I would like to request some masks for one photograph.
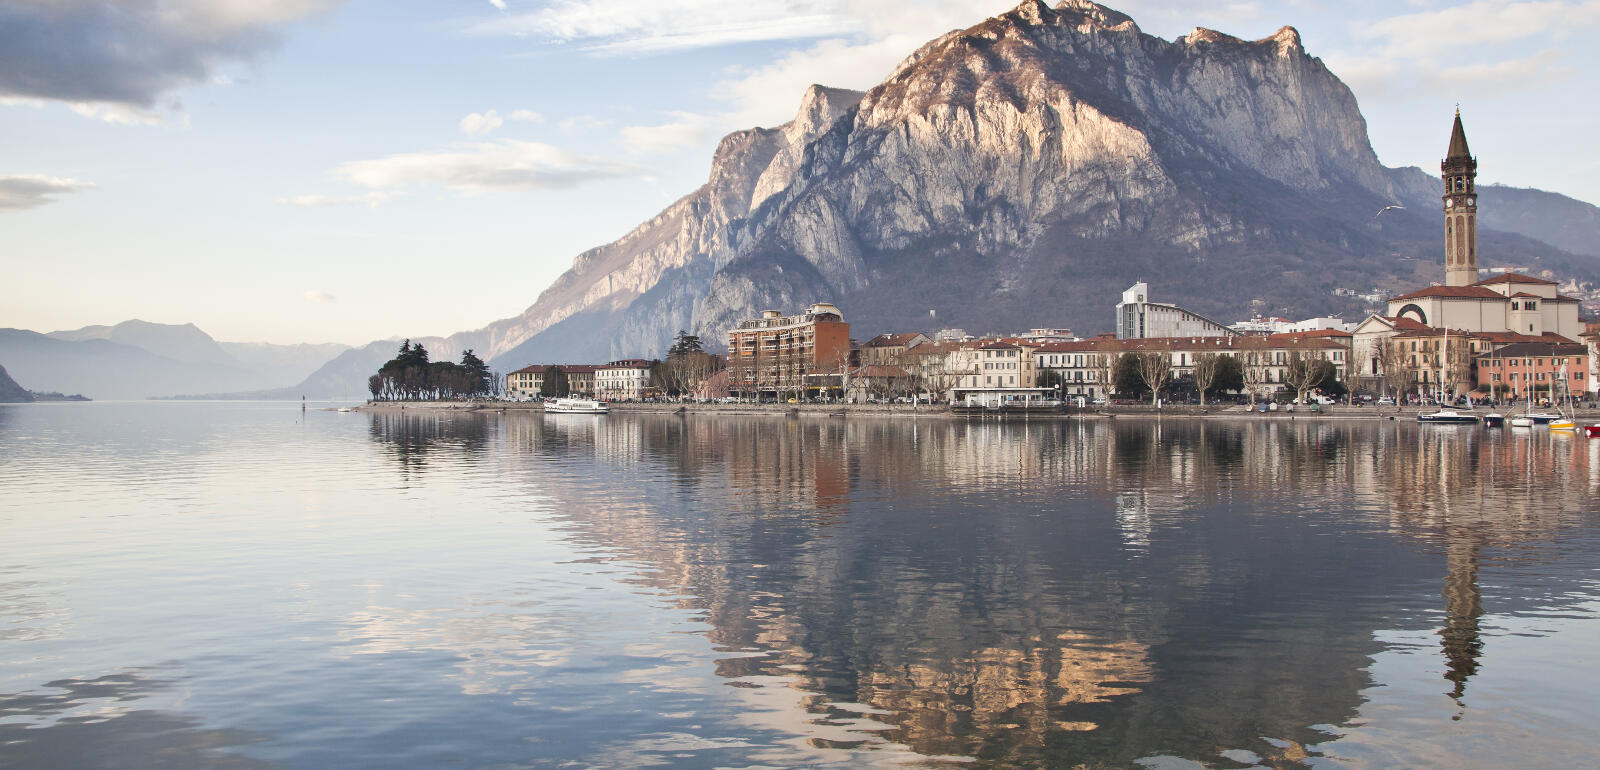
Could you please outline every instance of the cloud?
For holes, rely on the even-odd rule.
[[[766,2],[729,3],[724,0],[556,0],[540,10],[506,16],[477,27],[479,32],[530,36],[557,43],[577,43],[594,53],[645,53],[708,47],[737,43],[813,38],[853,33],[860,29],[860,20],[842,11],[842,0],[770,0]]]
[[[1358,35],[1386,40],[1383,55],[1392,58],[1433,60],[1468,49],[1477,51],[1552,33],[1569,34],[1580,29],[1600,25],[1600,0],[1507,2],[1482,0],[1470,4],[1394,16],[1357,26]]]
[[[312,289],[304,291],[302,294],[303,299],[310,302],[320,304],[333,304],[337,302],[336,298],[331,294],[325,291]]]
[[[507,6],[505,0],[489,0],[490,4],[496,8],[502,11],[507,10]]]
[[[629,126],[619,129],[624,145],[630,153],[641,154],[692,147],[714,135],[714,118],[686,112],[674,112],[674,122],[651,126]]]
[[[492,109],[482,113],[472,113],[462,118],[459,122],[460,130],[469,136],[478,137],[489,133],[499,128],[504,122],[500,115]]]
[[[444,151],[424,153],[398,154],[376,159],[346,162],[333,171],[336,178],[370,188],[388,188],[430,183],[466,193],[478,193],[496,190],[535,190],[566,189],[599,180],[643,175],[641,170],[627,165],[580,157],[546,144],[502,139],[497,142],[464,143]]]
[[[37,176],[0,176],[0,212],[17,211],[29,209],[57,201],[51,196],[73,193],[80,190],[96,188],[95,184],[73,180],[35,175]]]
[[[92,105],[113,105],[147,111],[156,108],[175,90],[216,80],[222,67],[248,60],[276,44],[282,26],[331,7],[341,0],[12,0],[0,6],[0,97],[34,98]]]
[[[318,194],[309,194],[279,198],[275,201],[280,204],[308,208],[317,208],[358,205],[374,208],[397,197],[400,193],[388,191],[372,191],[361,195],[333,196]]]
[[[545,119],[542,114],[535,111],[523,109],[519,109],[512,112],[509,118],[515,121],[543,123]]]

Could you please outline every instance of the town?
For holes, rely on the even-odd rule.
[[[610,402],[680,398],[705,401],[878,403],[905,402],[988,408],[1108,404],[1114,399],[1207,403],[1207,399],[1259,404],[1449,404],[1470,399],[1497,402],[1595,398],[1600,324],[1580,319],[1580,299],[1564,294],[1556,281],[1501,268],[1480,269],[1477,242],[1476,160],[1470,153],[1458,111],[1442,166],[1445,249],[1443,282],[1388,298],[1387,309],[1354,323],[1329,316],[1302,320],[1252,318],[1229,325],[1151,298],[1151,285],[1140,280],[1125,291],[1112,309],[1115,330],[1082,339],[1066,329],[1038,328],[1016,334],[975,337],[960,329],[887,331],[859,343],[839,307],[820,301],[793,315],[770,309],[729,329],[724,357],[705,351],[699,337],[681,331],[662,360],[628,359],[601,364],[533,364],[506,375],[505,394],[519,400],[574,394]]]

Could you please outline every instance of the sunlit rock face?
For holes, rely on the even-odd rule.
[[[1144,34],[1128,16],[1085,0],[1068,0],[1053,7],[1031,0],[1006,13],[929,42],[866,94],[812,86],[791,123],[737,132],[720,142],[707,183],[616,242],[585,252],[522,316],[489,326],[484,344],[500,365],[660,354],[680,327],[719,345],[730,325],[765,308],[793,310],[820,299],[838,303],[860,334],[959,325],[977,333],[1056,324],[1091,332],[1109,326],[1116,293],[1139,278],[1158,282],[1162,297],[1223,318],[1252,311],[1359,313],[1329,288],[1415,280],[1416,267],[1397,255],[1434,256],[1440,236],[1436,213],[1408,208],[1374,222],[1373,212],[1402,197],[1371,147],[1352,92],[1306,49],[1291,26],[1264,40],[1246,41],[1203,28],[1171,42]],[[1497,243],[1508,257],[1538,258],[1524,239]]]

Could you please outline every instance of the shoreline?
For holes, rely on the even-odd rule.
[[[1201,409],[1195,405],[1153,407],[1133,405],[1095,408],[1023,412],[957,411],[945,404],[933,405],[831,404],[737,404],[616,402],[607,404],[612,413],[649,414],[899,418],[1027,420],[1153,418],[1286,420],[1316,420],[1415,421],[1418,414],[1436,411],[1437,407],[1363,407],[1347,406],[1324,407],[1315,412],[1302,408],[1295,411],[1258,412],[1239,404]],[[544,413],[542,402],[368,402],[352,409],[363,412],[393,412],[414,411],[471,413]],[[1512,418],[1519,410],[1473,410],[1469,413],[1481,416],[1495,412]],[[1577,409],[1576,418],[1600,418],[1600,409]]]

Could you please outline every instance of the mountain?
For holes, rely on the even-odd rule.
[[[1398,290],[1440,278],[1440,184],[1419,169],[1385,169],[1373,151],[1353,93],[1287,28],[1252,42],[1202,28],[1172,42],[1145,34],[1124,14],[1085,0],[1067,0],[1054,7],[1028,0],[1007,13],[930,41],[865,94],[813,86],[794,120],[782,127],[735,132],[719,143],[708,182],[613,243],[586,252],[522,314],[448,339],[485,352],[501,371],[538,361],[595,361],[661,352],[681,327],[718,346],[730,325],[766,307],[794,311],[820,299],[837,303],[862,337],[883,331],[958,326],[977,332],[1060,325],[1088,332],[1109,328],[1117,293],[1138,279],[1149,279],[1159,297],[1224,320],[1258,312],[1303,316],[1364,311],[1354,299],[1332,295],[1335,288]],[[1530,265],[1584,280],[1600,278],[1593,244],[1600,243],[1600,209],[1550,193],[1491,187],[1481,191],[1483,265]],[[1438,132],[1442,154],[1448,135],[1448,115],[1418,131]],[[1407,208],[1374,215],[1398,200]]]
[[[50,332],[46,336],[65,341],[105,340],[142,349],[162,357],[182,362],[230,367],[240,367],[240,362],[228,353],[210,336],[191,323],[176,325],[153,323],[135,319],[111,326],[95,325],[75,330]]]
[[[289,344],[217,342],[221,348],[243,367],[261,374],[260,384],[264,387],[274,387],[299,382],[341,354],[352,349],[349,345],[334,343],[311,343]]]
[[[95,399],[140,399],[186,393],[235,390],[250,386],[256,374],[242,369],[176,360],[140,348],[104,339],[63,340],[31,331],[16,329],[0,329],[0,357],[15,376],[39,392],[80,393]]]
[[[34,401],[32,393],[11,379],[4,366],[0,366],[0,403],[26,403]]]

